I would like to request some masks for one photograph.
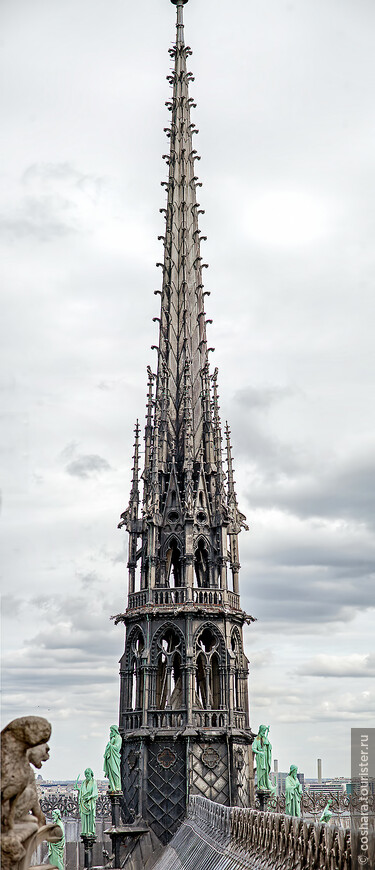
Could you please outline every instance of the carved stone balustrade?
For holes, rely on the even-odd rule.
[[[134,611],[149,607],[174,607],[186,604],[208,607],[228,607],[234,610],[240,610],[240,596],[234,592],[223,590],[215,586],[216,587],[193,587],[191,590],[187,587],[157,587],[153,589],[146,589],[135,592],[129,594],[128,611]]]

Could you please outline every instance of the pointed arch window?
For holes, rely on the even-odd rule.
[[[142,634],[138,634],[131,642],[131,661],[129,695],[129,708],[132,710],[137,710],[142,709],[143,703],[143,679],[142,656],[144,648],[144,640]]]
[[[207,546],[202,538],[200,538],[195,552],[194,563],[195,577],[196,585],[200,588],[205,588],[209,587],[209,575],[208,552]]]
[[[241,659],[241,640],[236,629],[232,632],[231,639],[231,650],[235,657],[234,662],[235,671],[234,669],[233,690],[233,697],[234,707],[237,711],[242,709],[241,691],[240,673]]]
[[[183,705],[181,654],[181,641],[172,629],[168,629],[165,633],[158,641],[158,646],[159,652],[157,660],[156,683],[156,707],[159,709],[170,709],[175,710],[180,709]]]
[[[196,647],[196,665],[195,706],[205,709],[213,709],[217,710],[221,707],[222,703],[220,672],[220,664],[219,643],[218,639],[209,628],[205,628],[199,636]]]
[[[181,553],[181,549],[176,539],[173,538],[166,553],[166,585],[169,586],[181,587],[182,583]]]

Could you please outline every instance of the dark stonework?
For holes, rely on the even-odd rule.
[[[96,836],[92,835],[81,834],[81,838],[83,842],[84,850],[84,866],[85,870],[92,870],[93,864],[93,847],[96,841]]]
[[[253,621],[240,607],[238,534],[246,525],[236,497],[229,426],[225,431],[225,451],[220,416],[217,371],[210,373],[204,304],[203,263],[200,251],[199,206],[196,200],[197,177],[195,173],[194,125],[190,119],[188,56],[192,51],[184,44],[182,6],[179,2],[176,44],[170,49],[175,71],[168,77],[173,90],[168,104],[172,120],[166,131],[171,150],[166,157],[169,170],[163,241],[162,285],[156,374],[148,367],[148,386],[142,504],[140,489],[140,426],[136,423],[132,485],[129,504],[119,522],[129,533],[129,590],[127,611],[114,618],[126,626],[125,650],[121,660],[120,731],[123,738],[122,761],[123,819],[130,823],[137,815],[147,821],[163,844],[168,841],[184,817],[189,795],[202,795],[221,804],[247,806],[253,801],[253,773],[247,685],[248,662],[244,653],[242,630],[245,621]]]

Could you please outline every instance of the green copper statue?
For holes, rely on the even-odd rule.
[[[109,781],[109,791],[121,791],[120,760],[120,754],[122,742],[122,739],[117,726],[114,725],[110,727],[110,738],[105,750],[104,757],[104,773]]]
[[[98,796],[98,791],[97,786],[92,769],[88,767],[85,771],[85,778],[78,790],[78,799],[79,809],[82,827],[82,834],[95,836],[95,827],[96,803]],[[78,776],[75,787],[77,789]]]
[[[319,820],[320,823],[329,823],[330,820],[332,816],[332,811],[331,813],[330,807],[332,803],[332,799],[329,799],[325,807]]]
[[[289,773],[286,778],[285,783],[285,814],[299,818],[301,815],[301,807],[302,787],[297,777],[298,766],[291,764]]]
[[[257,790],[269,790],[274,791],[274,787],[269,776],[271,768],[272,752],[272,745],[268,739],[269,727],[270,726],[260,725],[257,737],[253,740],[252,749],[256,758],[257,780]]]
[[[61,813],[59,809],[52,810],[52,817],[53,823],[61,828],[62,832],[62,839],[56,843],[48,843],[48,857],[52,866],[56,867],[60,870],[64,870],[64,855],[65,837],[64,828],[61,817]]]

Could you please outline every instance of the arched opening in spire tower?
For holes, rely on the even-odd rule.
[[[168,586],[181,587],[182,583],[181,556],[181,549],[176,539],[174,537],[170,542],[169,548],[166,553],[166,585]]]
[[[141,667],[141,658],[144,647],[144,642],[143,637],[140,633],[132,643],[132,651],[133,655],[131,663],[130,688],[130,709],[134,711],[142,708],[143,704],[143,671]]]
[[[241,691],[240,668],[240,663],[241,641],[236,629],[232,632],[231,639],[231,650],[235,657],[235,668],[233,678],[233,697],[234,707],[237,711],[242,709]]]
[[[180,641],[175,633],[170,628],[158,642],[159,653],[157,661],[156,686],[156,707],[159,709],[180,709],[182,705],[182,675]]]
[[[208,553],[208,549],[203,539],[200,539],[197,547],[195,551],[194,565],[196,585],[200,588],[205,588],[209,587],[209,576]]]
[[[221,706],[221,693],[218,640],[209,628],[205,628],[199,638],[197,644],[196,671],[195,680],[195,706],[201,708],[218,710]]]

